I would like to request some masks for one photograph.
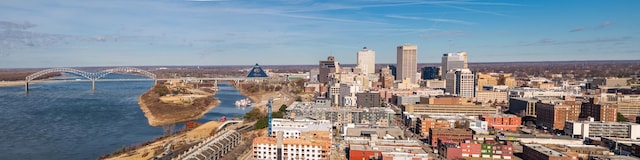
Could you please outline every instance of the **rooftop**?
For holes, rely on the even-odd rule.
[[[546,147],[539,144],[524,144],[524,145],[537,151],[538,152],[542,153],[549,156],[550,157],[568,157],[568,155],[562,153],[551,149]]]

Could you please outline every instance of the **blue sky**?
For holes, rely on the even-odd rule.
[[[356,52],[365,46],[376,51],[376,63],[395,63],[395,46],[405,44],[418,44],[418,63],[438,63],[443,52],[468,51],[470,62],[537,61],[592,60],[640,60],[640,19],[639,0],[601,1],[579,0],[555,1],[441,1],[366,0],[340,1],[286,0],[264,1],[209,0],[182,1],[178,0],[150,1],[115,0],[111,1],[58,0],[44,1],[3,0],[0,4],[0,68],[43,67],[112,66],[167,65],[250,65],[256,63],[272,65],[281,64],[317,64],[319,60],[333,54],[340,63],[353,64],[356,60]]]

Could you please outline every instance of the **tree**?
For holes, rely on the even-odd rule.
[[[628,119],[622,115],[619,111],[617,114],[617,122],[628,122]]]
[[[258,129],[262,129],[267,127],[268,125],[268,117],[263,117],[259,119],[255,124],[255,128]]]
[[[282,104],[279,109],[278,111],[280,112],[284,112],[282,113],[286,112],[286,110],[288,106],[284,104]]]

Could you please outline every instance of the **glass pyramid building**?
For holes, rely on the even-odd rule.
[[[260,66],[256,63],[256,65],[252,68],[247,76],[248,77],[268,77],[268,76]]]

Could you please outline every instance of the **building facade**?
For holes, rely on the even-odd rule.
[[[335,61],[333,56],[330,56],[326,59],[328,60],[323,60],[319,61],[319,70],[318,81],[321,83],[325,83],[329,82],[329,74],[331,73],[335,73],[339,70],[339,66],[337,66],[337,62]]]
[[[439,79],[440,72],[440,68],[431,66],[432,67],[424,67],[422,68],[422,72],[421,76],[422,80],[428,80]]]
[[[598,137],[603,137],[626,138],[636,139],[640,138],[640,124],[633,123],[613,122],[584,121],[566,121],[564,132],[575,138]]]
[[[407,78],[409,79],[411,83],[416,83],[417,81],[416,77],[417,71],[417,46],[415,45],[404,45],[400,46],[397,46],[397,67],[396,80],[403,80]]]
[[[504,114],[494,114],[492,115],[483,115],[481,116],[481,120],[485,121],[488,123],[488,127],[491,128],[498,130],[514,131],[518,131],[518,129],[522,124],[522,118],[514,115]]]
[[[565,102],[546,103],[538,102],[536,103],[537,123],[538,126],[546,127],[546,129],[553,130],[564,130],[565,121],[578,121],[581,109],[579,104],[576,104],[575,101],[563,101]]]
[[[448,128],[431,128],[429,134],[429,140],[430,144],[434,147],[437,147],[437,143],[439,138],[445,138],[454,142],[461,143],[465,141],[466,140],[471,140],[473,135],[471,130],[469,129]]]
[[[468,98],[472,98],[476,97],[476,82],[475,73],[468,69],[452,69],[447,72],[446,77],[446,92],[463,97]]]
[[[453,69],[464,69],[468,68],[467,61],[467,53],[463,51],[455,53],[449,53],[443,54],[442,59],[441,67],[442,71],[443,74]]]
[[[374,91],[370,91],[368,92],[356,93],[357,101],[357,106],[358,108],[367,107],[382,107],[381,104],[381,99],[380,92]]]
[[[370,74],[374,74],[375,72],[375,51],[368,49],[366,48],[368,47],[364,47],[363,49],[357,52],[357,67],[361,69],[362,73]]]

